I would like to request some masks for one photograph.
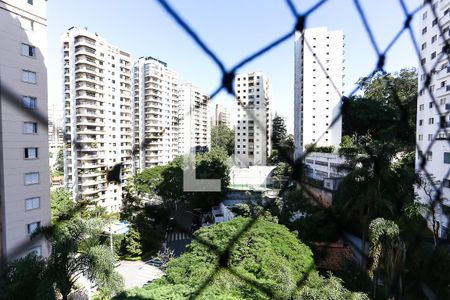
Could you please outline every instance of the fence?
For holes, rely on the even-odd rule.
[[[174,22],[179,25],[192,40],[216,66],[222,74],[222,80],[210,97],[212,99],[223,90],[234,96],[233,81],[236,73],[247,64],[275,48],[292,37],[296,31],[301,31],[306,28],[308,19],[328,1],[324,0],[319,1],[305,11],[299,12],[291,0],[286,0],[285,3],[292,15],[292,26],[287,33],[281,36],[257,51],[243,58],[239,63],[228,69],[218,56],[209,48],[207,44],[171,5],[166,0],[156,0]],[[418,58],[418,62],[422,60],[418,39],[411,25],[413,19],[420,15],[422,5],[410,11],[403,0],[398,1],[403,10],[404,16],[402,22],[403,26],[391,41],[385,49],[381,49],[376,42],[372,29],[364,10],[359,0],[354,0],[353,5],[359,15],[361,23],[370,40],[371,45],[377,54],[376,68],[365,77],[370,78],[378,72],[384,70],[384,65],[390,51],[403,34],[408,34]],[[301,156],[295,160],[291,156],[293,149],[287,149],[275,144],[274,148],[278,150],[282,159],[290,165],[293,170],[288,181],[280,190],[280,196],[288,189],[289,182],[295,182],[297,186],[307,192],[309,189],[305,184],[303,177],[304,169],[303,160],[310,155],[308,151],[303,152]],[[437,183],[433,180],[433,176],[427,170],[428,159],[426,155],[436,142],[440,128],[434,133],[433,138],[424,150],[416,142],[416,149],[420,160],[419,167],[416,171],[424,175],[432,185],[433,193],[433,201],[441,203],[445,181]],[[431,79],[437,68],[438,61],[448,56],[449,43],[446,39],[443,49],[439,54],[435,64],[431,69],[426,69],[426,64],[421,64],[422,73],[426,74],[424,89],[419,93],[430,93],[435,109],[439,115],[445,115],[441,108],[430,87]],[[221,264],[219,268],[228,268],[227,254],[241,235],[252,227],[257,218],[250,220],[231,241],[228,247],[222,251],[218,251],[216,247],[203,240],[197,238],[198,242],[203,244],[220,257]],[[1,86],[2,101],[8,101],[20,108],[21,100],[7,86]],[[361,87],[357,86],[348,94],[342,97],[342,103],[340,113],[327,128],[330,129],[341,116],[347,107],[348,98],[355,95]],[[270,297],[272,291],[245,277],[241,277],[240,279],[254,286]],[[214,277],[214,272],[195,292],[194,297],[200,295]],[[47,124],[47,118],[33,111],[29,111],[30,116],[42,124]],[[422,3],[431,7],[433,18],[437,18],[437,12],[431,0]],[[445,37],[445,32],[441,23],[437,22],[440,34]],[[114,176],[108,176],[109,180],[117,182],[116,174],[110,174]],[[301,286],[307,278],[302,278],[296,285]],[[322,62],[318,61],[320,68],[327,74]],[[320,206],[321,202],[310,192],[310,197],[316,200]],[[402,103],[398,100],[397,105],[403,110]],[[444,178],[448,178],[450,172],[449,168]],[[427,220],[430,216],[430,211],[424,216]],[[245,109],[244,105],[237,99],[239,105]],[[240,276],[237,272],[231,272],[236,276]],[[133,154],[137,154],[137,149],[134,149]],[[446,146],[450,143],[447,137]],[[144,143],[139,147],[146,147]],[[310,266],[311,271],[315,266]],[[265,124],[259,124],[264,128]],[[365,252],[360,255],[366,256]],[[393,91],[397,93],[394,86]],[[75,140],[71,143],[77,144]],[[398,95],[393,96],[398,99]],[[418,240],[422,236],[417,236]],[[251,111],[247,113],[251,115]]]

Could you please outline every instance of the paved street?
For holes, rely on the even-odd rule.
[[[191,242],[192,238],[191,236],[185,233],[179,232],[172,232],[170,233],[166,233],[166,237],[165,241],[166,243],[166,247],[171,249],[174,250],[174,253],[176,257],[177,257],[186,251],[186,246]]]
[[[164,273],[156,267],[146,264],[141,261],[121,261],[120,266],[116,267],[116,271],[124,278],[125,288],[141,287],[148,282],[162,277]]]

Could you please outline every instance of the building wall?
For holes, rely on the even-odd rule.
[[[209,107],[210,103],[209,96],[200,91],[200,89],[190,84],[181,84],[179,90],[178,118],[179,122],[178,141],[178,153],[181,155],[195,152],[196,147],[204,147],[211,148],[211,128],[209,120]]]
[[[317,143],[317,146],[333,146],[338,147],[341,141],[342,120],[340,116],[341,98],[343,91],[343,85],[342,81],[343,73],[344,35],[342,31],[330,31],[325,27],[305,29],[302,33],[296,32],[295,37],[295,79],[294,130],[295,156],[299,157],[307,144]],[[334,125],[330,129],[329,127],[336,118]]]
[[[240,167],[259,166],[265,166],[267,162],[267,158],[271,152],[271,148],[272,119],[270,107],[270,87],[269,82],[262,72],[251,72],[249,73],[237,74],[234,81],[237,100],[239,104],[237,110],[235,128],[235,164]]]
[[[48,250],[45,242],[41,239],[31,241],[27,232],[27,225],[39,221],[41,226],[48,225],[50,221],[50,208],[48,152],[47,117],[47,72],[46,68],[47,52],[47,0],[34,0],[31,5],[25,0],[0,0],[0,94],[1,98],[0,105],[0,199],[1,207],[0,222],[1,238],[0,245],[2,259],[14,259],[33,250],[42,255],[48,255]],[[37,133],[24,134],[24,122],[31,122],[36,124]],[[25,108],[23,100],[24,96],[35,97],[37,106],[33,108]],[[26,174],[31,172],[38,174],[38,183],[25,185]],[[37,148],[37,159],[25,159],[25,151],[27,147]],[[34,198],[39,200],[34,201],[35,206],[26,207],[26,199]],[[22,53],[22,43],[34,47],[34,51],[24,47],[27,51]],[[14,93],[17,99],[8,98],[8,91]],[[35,77],[23,71],[34,72]]]
[[[307,171],[307,175],[313,178],[321,181],[327,178],[342,178],[348,174],[342,170],[339,170],[339,167],[345,163],[345,159],[337,154],[335,153],[327,153],[311,152],[304,160],[305,166]]]
[[[66,139],[65,148],[65,185],[72,190],[75,199],[80,200],[94,201],[105,207],[111,212],[119,212],[122,202],[122,191],[121,184],[106,181],[106,172],[118,164],[122,164],[121,181],[123,185],[131,174],[132,164],[131,158],[132,146],[132,114],[130,70],[131,66],[131,56],[126,52],[110,44],[95,33],[90,32],[86,29],[72,27],[63,36],[63,58],[64,120]]]
[[[418,81],[419,94],[417,102],[417,110],[416,141],[419,148],[416,152],[416,171],[421,172],[421,155],[425,156],[426,160],[425,168],[427,172],[431,174],[436,182],[443,182],[444,186],[442,192],[443,204],[450,207],[450,185],[448,173],[450,166],[450,148],[449,144],[450,134],[450,66],[447,55],[442,55],[444,41],[449,41],[450,1],[432,1],[436,8],[437,18],[435,18],[429,5],[423,7],[420,15],[422,22],[419,33],[420,37],[421,62],[418,68]],[[437,218],[441,226],[441,236],[448,235],[448,217],[442,214],[438,206],[437,211]],[[431,76],[430,89],[436,103],[433,103],[433,98],[426,89],[425,82],[427,75],[435,65],[435,71]],[[420,201],[427,203],[429,199],[421,188],[416,188]],[[437,22],[442,25],[444,33],[441,37]],[[430,149],[427,147],[434,142]],[[422,65],[426,71],[422,71]],[[449,159],[444,159],[445,155]]]
[[[133,121],[134,125],[133,140],[135,149],[138,149],[134,164],[134,170],[137,171],[153,166],[166,164],[173,160],[178,154],[178,99],[179,95],[178,76],[175,72],[167,68],[166,63],[149,56],[140,58],[134,62],[133,71],[133,87],[132,92],[134,99],[133,103],[134,105]]]
[[[234,130],[235,125],[236,121],[236,108],[226,107],[223,106],[219,104],[209,106],[212,108],[211,111],[211,123],[212,127],[217,126],[222,124],[233,130]]]

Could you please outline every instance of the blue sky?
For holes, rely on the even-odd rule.
[[[49,104],[62,104],[61,48],[60,37],[71,26],[86,27],[104,37],[111,43],[129,52],[136,58],[143,56],[152,56],[167,62],[169,67],[177,71],[181,82],[190,82],[202,88],[204,92],[210,93],[216,89],[221,81],[221,71],[171,18],[155,0],[55,0],[48,2],[49,56],[48,70],[49,82]],[[230,68],[249,55],[290,31],[296,22],[284,0],[170,0],[169,2],[175,9],[191,26],[221,60],[226,68]],[[352,0],[329,0],[307,18],[307,27],[325,26],[332,30],[343,30],[346,37],[344,90],[346,94],[352,91],[358,78],[369,74],[376,64],[377,57]],[[292,130],[293,119],[294,79],[294,43],[292,37],[269,52],[244,66],[240,71],[263,71],[270,79],[272,90],[272,108],[288,119],[288,128]],[[379,47],[383,50],[403,26],[404,16],[398,0],[360,0]],[[417,58],[409,35],[406,31],[387,54],[386,70],[395,71],[405,67],[417,67]],[[233,104],[232,97],[223,92],[212,101],[229,106]],[[293,1],[300,13],[313,5],[317,0]],[[421,5],[419,0],[404,0],[410,11]],[[420,17],[417,13],[414,19],[414,26],[417,32]]]

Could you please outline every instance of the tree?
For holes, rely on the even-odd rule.
[[[62,218],[66,218],[73,213],[77,203],[73,201],[71,192],[64,188],[58,188],[50,192],[52,221],[54,222]]]
[[[24,300],[39,299],[40,285],[45,267],[45,260],[32,254],[31,254],[8,263],[6,267],[1,269],[0,278],[0,299],[5,300],[9,299]]]
[[[378,284],[378,276],[375,276],[376,273],[381,273],[379,269],[381,262],[384,267],[382,274],[387,292],[389,296],[396,296],[397,299],[402,293],[402,283],[401,272],[402,274],[404,264],[406,251],[404,242],[400,238],[400,231],[398,226],[395,222],[381,218],[373,219],[369,226],[369,238],[371,245],[370,256],[372,260],[371,264],[368,269],[368,274],[374,281],[374,298],[376,298],[376,292]]]
[[[223,149],[213,149],[205,154],[196,154],[194,163],[196,167],[196,175],[197,179],[220,179],[221,183],[221,192],[185,192],[183,185],[183,169],[186,165],[184,161],[183,157],[178,157],[173,161],[167,165],[167,167],[162,174],[163,179],[157,190],[157,194],[162,197],[165,205],[169,207],[173,207],[178,203],[183,202],[202,209],[208,210],[213,206],[218,204],[225,196],[226,188],[229,184],[229,177],[230,167],[228,161],[228,157],[226,153]]]
[[[311,250],[297,239],[295,235],[289,232],[284,226],[258,218],[249,228],[250,219],[238,217],[229,222],[221,223],[196,231],[196,239],[189,245],[189,251],[178,258],[172,260],[167,264],[164,277],[144,287],[124,292],[114,299],[182,299],[195,297],[200,299],[322,299],[319,294],[323,293],[330,296],[326,299],[367,299],[364,295],[350,292],[344,288],[339,280],[333,277],[325,278],[319,275],[314,268],[314,263]],[[234,243],[232,247],[228,249],[229,243]]]
[[[43,276],[43,283],[45,283],[47,295],[51,296],[55,291],[61,294],[62,299],[66,300],[73,289],[78,279],[84,274],[89,280],[98,284],[99,288],[113,295],[122,289],[123,285],[121,277],[114,269],[116,258],[114,254],[108,246],[99,243],[100,237],[104,234],[105,222],[100,219],[89,219],[85,220],[77,218],[49,228],[43,228],[40,232],[47,233],[47,237],[50,243],[51,252],[47,260]]]
[[[276,115],[273,120],[272,123],[272,142],[273,146],[275,149],[282,145],[284,141],[285,141],[287,137],[287,133],[286,126],[284,120],[281,116]]]
[[[343,135],[353,136],[355,134],[362,136],[369,134],[375,139],[386,141],[395,140],[404,147],[409,150],[414,150],[415,142],[415,136],[409,133],[415,132],[416,120],[417,82],[417,73],[415,68],[403,69],[393,74],[379,71],[370,77],[361,78],[358,82],[359,87],[364,92],[363,96],[355,96],[345,100],[343,110]]]
[[[122,239],[121,247],[121,251],[122,255],[124,255],[132,257],[137,257],[141,255],[142,253],[141,236],[139,232],[135,229],[134,228],[130,228],[130,229],[125,235],[123,241]]]
[[[211,130],[211,148],[214,149],[222,149],[226,151],[228,155],[232,155],[234,152],[234,131],[229,128],[225,125],[223,124],[219,124],[221,125],[214,126]]]
[[[59,173],[60,174],[64,174],[64,153],[63,148],[59,148],[57,154],[55,165],[55,171]]]

